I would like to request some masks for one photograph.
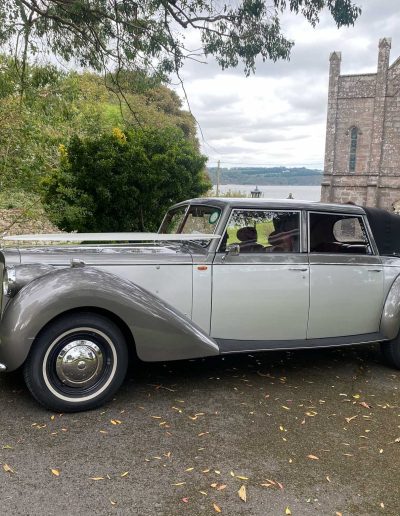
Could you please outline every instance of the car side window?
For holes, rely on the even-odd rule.
[[[309,215],[309,248],[311,253],[360,254],[368,255],[372,254],[372,249],[370,245],[362,216],[341,214],[311,213]]]
[[[238,210],[233,210],[220,246],[219,252],[225,252],[227,246],[234,244],[238,244],[240,248],[240,253],[296,253],[300,252],[300,213],[291,211],[259,210]]]

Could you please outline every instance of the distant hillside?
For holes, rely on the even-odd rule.
[[[256,167],[248,168],[236,168],[220,168],[220,184],[257,185],[296,185],[315,186],[321,184],[323,170],[309,169],[304,167],[298,168],[277,167],[267,168]],[[216,184],[217,167],[209,167],[208,172],[212,183]]]

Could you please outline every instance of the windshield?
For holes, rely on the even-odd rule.
[[[201,206],[195,205],[187,206],[187,205],[168,211],[158,233],[166,233],[171,234],[175,233],[192,234],[214,234],[221,214],[221,209],[209,206]]]

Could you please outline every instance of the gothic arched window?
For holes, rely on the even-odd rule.
[[[355,172],[356,166],[356,160],[357,144],[358,136],[359,132],[357,127],[352,127],[350,131],[350,143],[349,164],[349,171],[351,172]]]

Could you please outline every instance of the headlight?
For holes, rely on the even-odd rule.
[[[15,294],[16,278],[16,272],[14,267],[11,267],[6,269],[4,274],[3,281],[3,294],[6,296],[11,296]]]

